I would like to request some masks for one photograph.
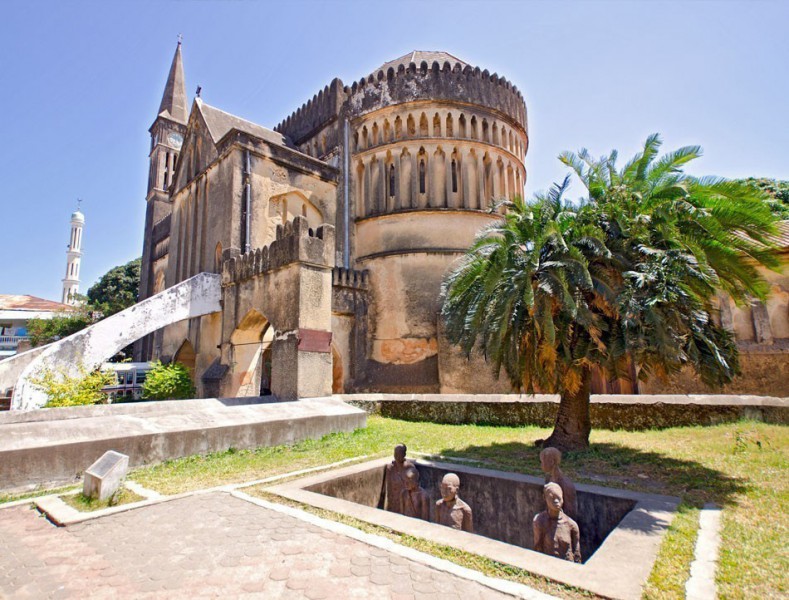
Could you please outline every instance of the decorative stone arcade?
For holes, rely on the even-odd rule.
[[[332,269],[334,262],[335,232],[331,225],[323,225],[314,230],[310,228],[306,218],[300,216],[277,227],[275,240],[267,246],[224,260],[222,271],[222,313],[221,356],[202,378],[206,393],[210,395],[232,396],[243,395],[245,390],[265,389],[269,372],[268,359],[270,355],[270,392],[279,399],[291,399],[332,395],[331,319]]]

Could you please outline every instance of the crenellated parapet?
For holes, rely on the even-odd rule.
[[[346,89],[349,98],[350,112],[356,116],[387,106],[420,100],[434,101],[439,100],[476,104],[504,112],[526,130],[527,118],[525,102],[519,90],[505,78],[459,62],[451,63],[447,61],[442,63],[422,61],[419,65],[414,62],[394,64],[354,83],[351,87]]]
[[[341,267],[334,267],[332,274],[332,283],[333,287],[340,287],[361,290],[367,290],[369,286],[369,271],[365,270],[346,269]]]
[[[294,220],[276,227],[276,239],[267,246],[224,260],[222,268],[222,286],[233,285],[282,268],[293,263],[301,263],[328,269],[333,266],[335,234],[333,226],[325,224],[314,230],[309,227],[307,219],[298,215]]]
[[[310,137],[315,133],[329,124],[337,118],[347,98],[347,94],[340,79],[335,78],[331,83],[279,124],[275,127],[276,131],[289,137],[297,144],[301,144],[303,140]]]
[[[288,136],[299,146],[306,146],[308,152],[321,147],[304,143],[334,122],[341,115],[353,119],[389,106],[420,101],[434,102],[439,101],[473,104],[504,114],[526,132],[528,128],[526,104],[518,88],[502,76],[456,60],[417,60],[423,56],[452,56],[445,53],[424,53],[414,52],[390,63],[349,86],[343,86],[342,81],[336,78],[327,86],[278,125],[275,130]],[[329,146],[338,143],[337,131],[330,131]]]

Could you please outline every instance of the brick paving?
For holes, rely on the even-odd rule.
[[[421,599],[464,600],[511,598],[477,583],[419,564],[398,555],[219,492],[179,499],[62,528],[55,527],[30,506],[0,509],[0,597],[16,598],[208,598],[366,599],[417,600]]]

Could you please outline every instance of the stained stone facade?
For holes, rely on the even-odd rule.
[[[468,248],[476,232],[497,217],[492,199],[522,195],[527,174],[524,162],[529,143],[526,105],[519,90],[504,78],[472,66],[445,52],[413,52],[387,63],[349,86],[335,79],[272,130],[227,113],[196,98],[188,111],[180,43],[171,67],[160,109],[151,129],[150,171],[140,292],[141,300],[203,271],[223,274],[222,312],[169,326],[137,343],[136,360],[176,360],[190,367],[200,396],[319,395],[333,392],[502,393],[512,389],[478,358],[469,361],[448,345],[438,321],[440,283],[449,266]],[[753,342],[781,344],[787,309],[768,330],[757,306],[753,309]],[[611,381],[599,373],[594,385],[597,392],[638,392],[630,382]],[[773,393],[774,376],[751,393]],[[786,296],[785,275],[776,282]],[[734,329],[742,318],[736,310],[732,315]],[[778,359],[785,367],[787,353],[779,351]]]
[[[192,369],[200,395],[256,395],[270,391],[283,395],[282,371],[303,369],[303,386],[288,376],[289,396],[347,391],[436,392],[465,385],[508,391],[509,386],[474,372],[466,361],[453,361],[438,324],[440,282],[449,265],[465,251],[477,231],[497,216],[491,209],[493,199],[522,194],[526,177],[524,160],[528,145],[526,105],[516,87],[502,77],[475,68],[445,52],[414,52],[388,63],[348,87],[337,78],[272,131],[209,106],[198,96],[188,113],[180,44],[170,71],[160,111],[151,128],[152,142],[141,292],[142,299],[203,271],[223,273],[223,312],[170,326],[137,344],[138,359],[175,359]]]

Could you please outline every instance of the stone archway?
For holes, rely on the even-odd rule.
[[[325,396],[331,394],[331,281],[334,258],[334,228],[324,224],[313,230],[305,217],[300,215],[276,228],[276,238],[269,245],[229,259],[224,262],[222,276],[222,336],[220,364],[227,367],[219,388],[222,396],[246,395],[256,396],[269,390],[280,400]],[[270,345],[270,388],[266,384],[268,354],[264,354]],[[272,332],[263,340],[267,325]]]
[[[230,340],[231,361],[233,365],[233,374],[230,384],[229,395],[233,396],[244,397],[267,395],[271,393],[271,347],[274,335],[274,330],[267,319],[257,309],[250,309],[241,320],[231,335]]]
[[[332,394],[339,394],[344,393],[343,368],[342,358],[333,343],[331,346],[332,360]]]
[[[191,342],[188,339],[183,342],[174,356],[173,362],[181,364],[188,369],[191,378],[194,382],[194,376],[196,361],[196,352]]]

